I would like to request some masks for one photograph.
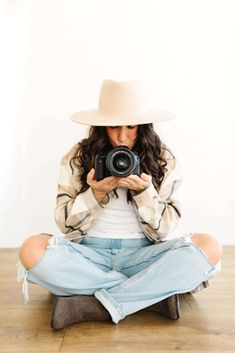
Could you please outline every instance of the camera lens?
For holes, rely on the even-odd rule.
[[[136,155],[130,150],[126,147],[118,147],[116,148],[115,148],[109,152],[106,158],[106,168],[109,170],[110,174],[119,177],[125,177],[131,174],[134,170],[136,166],[137,161],[136,160]]]
[[[130,167],[131,162],[129,156],[121,154],[116,155],[113,159],[113,165],[117,170],[124,171]]]

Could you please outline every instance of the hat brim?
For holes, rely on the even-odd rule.
[[[172,120],[176,118],[175,114],[167,111],[161,110],[156,110],[150,109],[147,113],[130,116],[125,116],[119,117],[111,116],[100,114],[98,110],[87,110],[73,113],[68,117],[73,121],[77,123],[88,125],[99,126],[115,126],[132,125],[149,124],[147,123],[162,122]]]

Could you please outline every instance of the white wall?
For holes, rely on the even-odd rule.
[[[1,80],[0,85],[2,101],[0,109],[1,129],[0,151],[1,155],[1,165],[0,246],[17,247],[28,235],[43,232],[58,232],[53,216],[57,187],[59,161],[63,154],[85,134],[86,128],[69,121],[67,115],[77,109],[96,108],[100,85],[103,79],[131,80],[139,77],[145,79],[150,87],[150,101],[152,107],[175,111],[178,115],[178,120],[156,125],[156,129],[173,150],[180,161],[184,174],[184,214],[177,232],[195,231],[212,233],[225,244],[235,243],[234,228],[235,180],[234,155],[235,148],[234,129],[235,108],[234,104],[235,60],[235,29],[233,0],[163,0],[28,0],[23,1],[5,0],[1,5],[0,32],[1,57],[0,68]]]

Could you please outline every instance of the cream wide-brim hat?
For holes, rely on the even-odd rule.
[[[114,126],[135,125],[167,121],[175,118],[175,114],[164,110],[154,109],[150,109],[147,102],[146,86],[144,81],[138,79],[131,81],[116,81],[107,79],[102,82],[100,92],[98,109],[78,111],[70,115],[71,120],[77,123],[96,126]]]

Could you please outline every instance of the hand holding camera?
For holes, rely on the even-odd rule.
[[[96,156],[95,161],[95,168],[90,171],[87,176],[87,182],[92,188],[96,198],[99,201],[103,200],[107,194],[115,188],[119,186],[123,186],[129,189],[133,190],[137,192],[141,192],[149,186],[151,182],[151,176],[141,172],[140,161],[137,153],[131,151],[128,147],[124,146],[119,146],[106,153],[101,153]]]
[[[134,175],[129,175],[128,177],[124,178],[118,180],[118,184],[119,186],[123,186],[136,192],[136,194],[139,193],[147,188],[151,183],[152,178],[151,176],[144,173],[140,173],[142,174],[140,176]]]
[[[98,202],[102,201],[108,193],[117,187],[118,187],[118,182],[117,178],[113,176],[107,177],[104,179],[100,181],[95,180],[94,176],[95,174],[95,170],[93,167],[87,175],[87,181],[88,185],[90,185],[96,198]]]

